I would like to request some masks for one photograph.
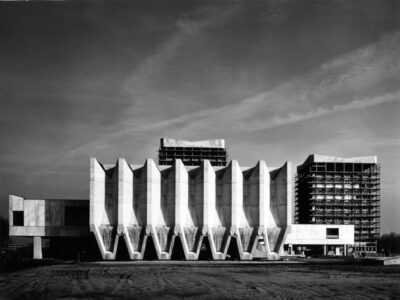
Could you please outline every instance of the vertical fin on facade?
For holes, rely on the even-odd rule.
[[[91,189],[90,198],[91,202],[90,207],[90,229],[94,234],[102,255],[103,259],[115,259],[115,255],[118,243],[117,227],[118,223],[118,164],[114,167],[106,170],[95,158],[91,158],[90,167],[90,175]]]
[[[153,159],[146,159],[143,172],[145,173],[146,179],[146,220],[146,235],[151,236],[158,259],[165,259],[165,252],[162,252],[158,231],[165,223],[164,217],[161,210],[161,175],[160,171],[155,164]],[[168,238],[162,236],[162,242]]]
[[[138,227],[138,224],[134,209],[134,175],[132,170],[124,158],[119,158],[118,163],[118,235],[123,236],[127,250],[131,259],[135,259],[138,255],[139,247],[141,243],[141,234],[142,228]]]
[[[280,168],[270,172],[271,180],[270,188],[271,188],[271,200],[270,206],[272,214],[276,224],[276,227],[269,227],[267,232],[270,249],[270,251],[278,254],[282,252],[284,238],[287,232],[287,228],[291,223],[291,199],[292,195],[291,162],[287,162]]]
[[[242,170],[238,162],[234,160],[226,167],[215,170],[208,160],[204,160],[200,167],[187,170],[180,159],[175,160],[172,166],[159,169],[152,159],[147,159],[142,167],[129,165],[124,159],[120,158],[114,167],[102,166],[94,157],[91,161],[91,193],[90,216],[91,231],[95,234],[103,259],[114,259],[118,243],[119,236],[123,236],[129,255],[131,259],[143,259],[145,254],[154,253],[158,259],[170,259],[174,251],[182,252],[187,260],[198,259],[204,239],[208,241],[212,258],[216,260],[231,258],[237,254],[241,260],[270,256],[274,252],[279,253],[286,228],[290,221],[290,216],[287,210],[290,195],[290,167],[286,163],[282,168],[269,172],[265,162],[260,160],[254,168]]]

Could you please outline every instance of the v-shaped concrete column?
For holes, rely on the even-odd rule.
[[[118,173],[112,172],[111,177],[107,176],[105,169],[102,166],[95,158],[91,158],[90,165],[90,229],[94,234],[100,250],[103,259],[115,259],[116,250],[118,245],[118,236],[116,233],[116,226],[118,222],[117,200],[118,186]],[[116,167],[118,171],[118,163]]]

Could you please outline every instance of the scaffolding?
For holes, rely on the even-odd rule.
[[[209,160],[212,166],[226,166],[227,162],[227,152],[225,148],[197,147],[170,147],[160,146],[158,153],[159,161],[159,165],[172,165],[175,159],[181,159],[184,165],[191,166],[198,166],[205,159]]]
[[[295,198],[295,223],[306,224],[355,224],[355,242],[376,240],[380,234],[380,164],[372,163],[325,162],[314,162],[299,167],[296,177]]]

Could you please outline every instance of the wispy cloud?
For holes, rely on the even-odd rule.
[[[238,130],[238,133],[257,131],[311,119],[336,113],[376,106],[389,102],[400,101],[400,54],[398,50],[400,42],[400,32],[396,32],[384,37],[375,44],[366,46],[324,64],[319,68],[299,79],[285,83],[275,89],[251,97],[234,104],[216,109],[206,110],[150,125],[149,129],[173,127],[179,125],[178,131],[182,134],[184,130],[191,132],[213,128],[212,130]],[[378,86],[384,84],[385,90],[381,94]]]
[[[257,121],[249,123],[252,131],[261,130],[294,123],[303,121],[340,112],[345,112],[374,106],[382,104],[387,102],[400,101],[400,91],[393,93],[388,93],[377,97],[371,98],[366,98],[349,102],[349,103],[341,105],[335,105],[331,108],[327,108],[319,107],[314,110],[311,110],[305,113],[290,113],[283,117],[274,117],[266,121]]]
[[[176,21],[176,29],[174,33],[163,41],[146,59],[132,70],[132,74],[125,80],[122,86],[123,91],[129,98],[140,94],[139,102],[149,101],[145,94],[151,94],[150,87],[151,89],[152,77],[158,74],[171,59],[181,54],[181,47],[194,42],[201,37],[208,28],[220,25],[231,19],[239,10],[239,5],[233,5],[228,8],[224,7],[212,6],[200,8],[191,14],[183,16]],[[138,109],[138,103],[135,103],[135,108]]]
[[[213,136],[240,135],[292,124],[333,114],[358,110],[381,105],[385,103],[400,101],[400,55],[398,48],[400,41],[400,32],[395,32],[384,37],[375,43],[351,52],[325,63],[301,78],[285,83],[269,91],[255,95],[233,104],[217,108],[202,110],[176,117],[156,122],[144,122],[128,116],[124,121],[108,133],[100,138],[78,147],[68,152],[66,157],[90,150],[104,148],[122,138],[126,139],[139,140],[164,133],[178,137],[185,137],[196,136],[200,132]],[[152,67],[144,67],[139,73],[146,74],[164,62],[169,57],[159,54],[154,59],[159,61]],[[387,82],[385,92],[377,95],[370,91],[370,87],[376,87]],[[172,41],[165,48],[172,52],[180,42]]]

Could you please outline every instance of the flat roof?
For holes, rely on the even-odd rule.
[[[354,157],[346,158],[329,156],[314,154],[310,154],[305,161],[301,165],[297,167],[297,170],[299,170],[303,168],[303,167],[312,163],[358,163],[373,164],[377,164],[377,156],[366,156]]]
[[[225,148],[225,140],[223,139],[201,140],[203,141],[191,141],[175,139],[167,138],[161,138],[160,141],[160,146],[165,147],[193,147],[214,148]]]
[[[377,156],[365,156],[346,158],[336,157],[330,156],[326,156],[322,155],[312,154],[312,162],[332,162],[353,163],[377,163]]]

